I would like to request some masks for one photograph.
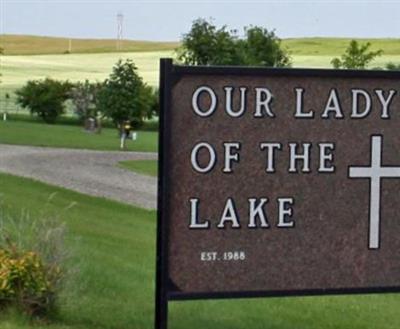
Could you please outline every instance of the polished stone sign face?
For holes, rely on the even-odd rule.
[[[159,256],[163,258],[162,269],[167,297],[171,299],[190,298],[400,291],[400,73],[356,71],[193,68],[164,65],[164,112],[163,116],[160,221],[160,236],[164,239],[159,249]]]

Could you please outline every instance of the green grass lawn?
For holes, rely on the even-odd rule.
[[[17,213],[21,211],[21,204],[34,218],[43,211],[43,204],[47,203],[47,213],[56,212],[67,225],[69,230],[67,244],[73,251],[70,263],[79,267],[79,272],[75,276],[75,280],[61,296],[59,314],[50,324],[33,326],[17,316],[0,313],[0,329],[25,329],[34,327],[40,329],[144,329],[153,327],[154,299],[155,243],[156,236],[155,211],[148,211],[100,198],[96,198],[22,178],[0,174],[0,188],[2,203],[10,212]],[[175,302],[170,304],[170,329],[198,329],[209,328],[232,329],[264,328],[289,329],[396,329],[400,327],[400,295],[388,294],[382,295],[257,299]],[[65,211],[60,210],[74,202],[78,204]],[[55,196],[48,202],[49,196],[56,192]]]
[[[155,253],[155,212],[140,209],[99,198],[94,198],[59,188],[53,187],[30,180],[0,174],[1,202],[14,213],[21,211],[21,205],[34,217],[38,215],[52,193],[57,193],[47,206],[47,213],[56,213],[67,223],[70,234],[68,240],[73,249],[71,263],[79,266],[79,273],[76,277],[76,282],[68,287],[61,300],[61,311],[58,321],[66,328],[150,328],[152,319]],[[74,202],[78,203],[70,209],[61,211]],[[0,322],[0,329],[7,327]],[[20,328],[10,324],[8,328]],[[53,328],[60,328],[57,324]]]
[[[119,165],[123,168],[142,174],[150,176],[157,176],[158,163],[154,160],[135,160],[131,161],[123,161],[119,162]]]
[[[82,127],[69,125],[62,125],[58,124],[52,125],[37,122],[11,121],[0,121],[0,143],[22,145],[47,146],[51,147],[72,148],[103,150],[119,150],[120,143],[117,130],[110,128],[103,128],[102,134],[94,134],[85,132]],[[158,142],[157,138],[158,134],[156,132],[144,131],[139,131],[137,141],[127,140],[127,150],[132,151],[153,152],[157,152]]]

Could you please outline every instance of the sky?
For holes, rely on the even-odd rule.
[[[257,25],[276,30],[277,35],[282,38],[297,37],[332,37],[379,38],[383,37],[400,38],[400,0],[388,1],[345,1],[341,0],[331,1],[322,0],[316,1],[240,1],[233,0],[206,1],[179,1],[91,0],[0,0],[0,34],[23,34],[86,38],[117,38],[117,13],[123,13],[123,39],[166,41],[178,41],[189,30],[193,20],[197,18],[211,18],[217,26],[227,25],[228,29],[236,29],[241,32],[244,26]]]

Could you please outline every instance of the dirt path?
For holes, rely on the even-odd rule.
[[[67,149],[6,145],[0,144],[0,172],[36,179],[51,184],[63,187],[83,193],[95,196],[99,196],[150,209],[156,209],[156,178],[145,176],[117,167],[117,162],[127,160],[157,159],[157,153],[117,152]]]

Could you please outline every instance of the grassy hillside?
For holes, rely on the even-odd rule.
[[[4,34],[0,36],[0,47],[4,49],[4,55],[27,55],[50,54],[62,54],[69,50],[69,40],[71,40],[71,47],[72,53],[101,53],[116,52],[116,39],[74,39],[52,37],[21,35],[4,35]],[[122,52],[134,52],[172,50],[178,46],[178,42],[155,42],[145,41],[123,40],[122,43]]]
[[[67,79],[73,82],[87,79],[91,81],[103,81],[111,72],[113,66],[118,59],[132,59],[139,68],[139,72],[146,82],[153,86],[157,86],[159,77],[159,59],[162,57],[174,57],[174,51],[165,51],[116,53],[80,54],[58,55],[35,55],[1,56],[1,62],[2,82],[0,86],[0,111],[7,109],[10,111],[14,111],[18,109],[15,105],[14,101],[15,97],[13,93],[15,89],[23,85],[27,80],[38,79],[43,79],[47,77],[63,80]],[[330,61],[338,54],[330,55],[298,55],[292,52],[293,63],[293,67],[327,68],[331,67]],[[400,64],[400,52],[396,55],[385,55],[378,58],[371,64],[371,67],[382,67],[389,62]],[[9,93],[12,99],[7,103],[4,94]]]
[[[168,51],[113,53],[83,54],[57,55],[35,55],[1,56],[1,72],[2,74],[0,88],[0,113],[6,109],[9,111],[15,111],[19,109],[15,104],[15,96],[13,92],[24,84],[27,80],[42,79],[49,77],[56,79],[64,80],[68,79],[72,82],[88,80],[93,81],[103,81],[111,73],[113,65],[120,59],[132,59],[139,69],[139,72],[146,82],[153,86],[158,85],[159,57],[170,57],[174,56],[173,51]],[[5,96],[7,92],[11,98],[7,103]]]
[[[3,35],[0,35],[0,46],[5,50],[5,55],[28,55],[51,54],[64,54],[69,48],[69,38],[20,35]],[[351,39],[349,38],[325,38],[318,37],[314,38],[301,38],[283,39],[282,44],[294,55],[338,55],[342,53]],[[103,53],[116,52],[116,39],[79,39],[71,38],[72,53]],[[159,42],[124,40],[122,43],[122,52],[144,52],[173,50],[179,46],[180,42]],[[396,39],[382,39],[357,39],[361,42],[371,42],[373,49],[382,49],[385,55],[400,55],[400,38]]]
[[[313,56],[327,56],[325,55],[334,56],[341,55],[345,50],[351,40],[350,38],[295,38],[293,39],[284,39],[282,42],[283,46],[287,48],[291,52],[293,56],[306,56],[304,55]],[[400,38],[395,39],[357,39],[359,42],[364,43],[370,42],[372,51],[373,50],[383,49],[384,55],[400,55]]]
[[[25,36],[19,36],[1,35],[0,42],[5,50],[5,55],[1,57],[1,64],[2,82],[0,86],[0,112],[5,110],[16,111],[14,90],[24,84],[27,80],[40,79],[47,77],[63,80],[67,79],[73,82],[87,79],[91,81],[103,81],[110,73],[113,66],[118,59],[132,59],[139,68],[139,72],[146,82],[153,86],[157,86],[159,77],[159,58],[164,57],[175,57],[174,49],[179,43],[166,43],[126,41],[128,46],[124,47],[125,52],[115,52],[115,40],[76,40],[76,44],[81,46],[77,49],[73,43],[73,54],[62,54],[68,46],[68,39]],[[347,46],[350,39],[327,38],[307,38],[303,39],[291,39],[283,40],[283,44],[291,53],[294,67],[327,68],[331,67],[330,63],[333,57],[340,56]],[[389,62],[400,64],[400,39],[366,39],[360,41],[372,43],[374,49],[380,48],[384,50],[384,55],[377,58],[370,66],[375,67],[383,67]],[[10,94],[11,98],[7,103],[5,96],[6,92]],[[42,53],[55,52],[56,54],[42,55]],[[74,53],[79,50],[83,53]]]
[[[160,57],[170,57],[174,56],[173,51],[155,51],[151,52],[110,53],[88,54],[50,55],[43,55],[1,56],[1,63],[2,81],[1,88],[5,88],[19,86],[29,79],[38,79],[47,77],[51,77],[57,79],[67,79],[75,81],[88,79],[92,81],[105,79],[111,72],[113,65],[120,59],[132,59],[138,67],[141,74],[145,81],[153,85],[157,84],[158,80],[158,66]]]

